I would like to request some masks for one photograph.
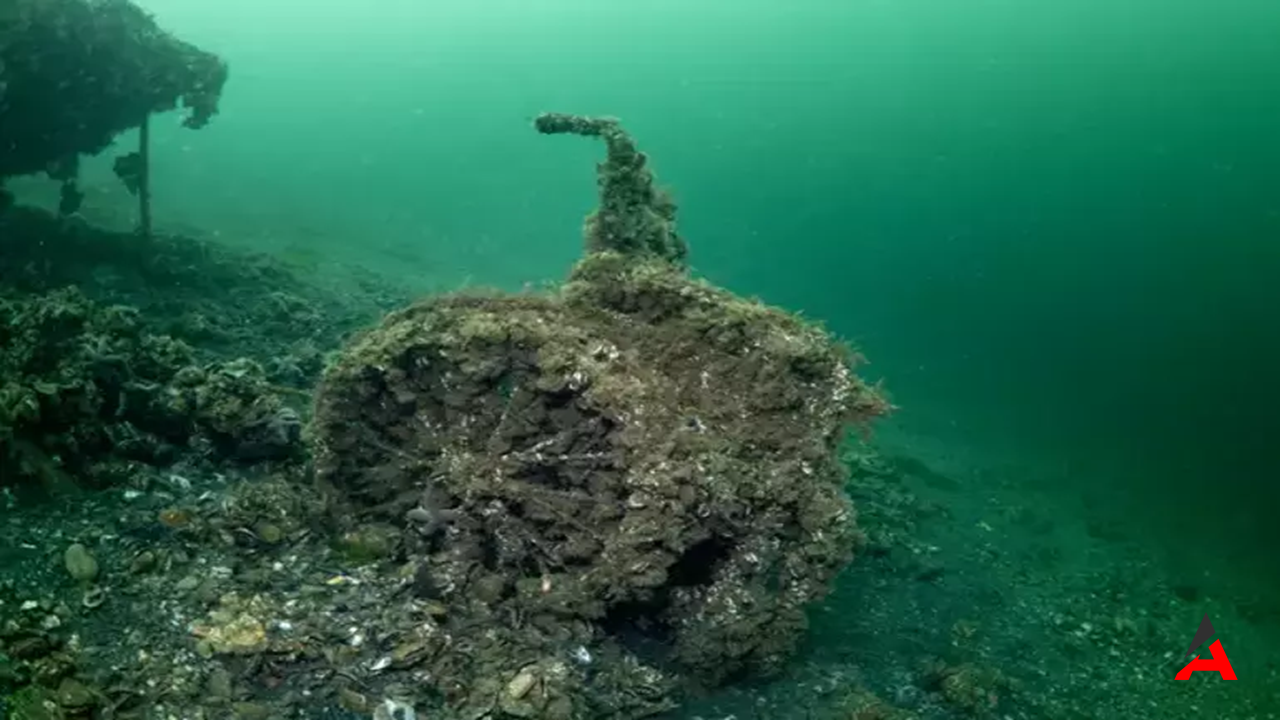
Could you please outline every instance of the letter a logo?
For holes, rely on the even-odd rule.
[[[1215,640],[1208,648],[1212,659],[1204,659],[1197,655],[1177,673],[1175,680],[1189,680],[1192,674],[1197,671],[1209,671],[1218,672],[1221,678],[1225,680],[1237,680],[1236,676],[1228,658],[1219,640]],[[1205,614],[1189,648],[1184,657],[1189,656],[1201,645],[1216,634],[1207,614]]]

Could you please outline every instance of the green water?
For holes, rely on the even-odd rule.
[[[163,26],[228,58],[234,72],[218,122],[198,134],[167,126],[156,130],[156,215],[258,246],[391,271],[431,288],[477,283],[510,287],[560,276],[577,252],[578,223],[593,201],[590,165],[599,148],[532,137],[527,120],[546,109],[620,116],[655,159],[660,176],[676,189],[696,269],[718,283],[806,313],[859,341],[904,408],[902,422],[931,423],[1123,477],[1116,501],[1152,507],[1176,536],[1190,527],[1225,547],[1275,546],[1272,448],[1280,345],[1273,283],[1280,261],[1280,43],[1280,6],[1262,2],[937,2],[598,2],[534,1],[319,3],[150,1]]]
[[[339,274],[359,265],[425,291],[479,284],[510,288],[559,278],[579,252],[580,220],[594,203],[591,143],[536,136],[529,122],[541,110],[620,116],[675,191],[695,270],[715,282],[819,319],[860,344],[902,408],[885,432],[926,435],[1057,470],[1059,490],[1119,519],[1124,532],[1155,538],[1180,571],[1279,581],[1271,549],[1280,543],[1274,437],[1280,429],[1280,324],[1276,320],[1280,243],[1280,5],[1254,0],[1017,1],[861,0],[587,2],[580,0],[306,2],[149,0],[163,27],[227,59],[232,69],[220,116],[199,133],[162,119],[154,131],[155,212],[159,226],[192,228]]]

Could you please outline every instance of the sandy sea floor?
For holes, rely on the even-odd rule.
[[[1275,600],[1250,572],[1214,558],[1186,558],[1125,517],[1123,507],[1083,497],[1066,463],[993,440],[963,437],[907,408],[880,424],[870,444],[849,450],[850,488],[867,542],[826,603],[814,609],[803,649],[783,675],[695,697],[670,717],[706,720],[956,718],[1083,720],[1190,717],[1275,718],[1280,712],[1280,619]],[[80,669],[103,678],[103,691],[123,707],[141,686],[173,688],[147,718],[273,717],[271,707],[311,707],[318,717],[362,717],[325,700],[315,689],[336,680],[316,661],[288,652],[294,637],[340,635],[378,603],[394,604],[395,588],[370,567],[351,566],[309,522],[314,509],[291,472],[267,469],[232,473],[197,465],[162,470],[142,469],[118,487],[39,504],[6,500],[0,507],[0,614],[6,622],[29,624],[71,638]],[[241,616],[277,613],[269,629],[275,655],[212,656],[200,635],[219,608]],[[1205,614],[1210,617],[1240,679],[1232,683],[1201,672],[1185,683],[1173,680],[1187,646]],[[349,306],[344,322],[402,300],[400,291],[376,289],[377,278],[362,275],[356,282],[326,286]],[[90,548],[102,570],[93,589],[73,581],[64,568],[65,549],[74,542]],[[258,596],[273,598],[271,608],[254,606]]]

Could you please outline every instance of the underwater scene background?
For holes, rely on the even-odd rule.
[[[268,620],[272,590],[367,586],[371,605],[408,607],[391,581],[415,543],[375,523],[326,538],[310,485],[313,455],[375,401],[312,423],[313,396],[322,376],[335,387],[356,332],[420,297],[490,288],[517,294],[559,283],[583,253],[583,219],[598,203],[591,169],[606,155],[600,142],[539,137],[530,127],[545,110],[619,117],[675,199],[693,276],[820,324],[870,359],[856,371],[897,407],[840,450],[862,539],[848,539],[853,560],[809,611],[809,628],[783,665],[670,692],[679,701],[557,705],[549,665],[518,659],[493,692],[516,694],[473,716],[637,717],[661,710],[679,718],[1119,718],[1203,715],[1266,718],[1280,711],[1280,586],[1274,410],[1280,402],[1278,296],[1280,217],[1280,6],[1253,0],[1145,2],[855,2],[482,0],[466,3],[146,0],[158,26],[227,62],[228,80],[208,127],[183,128],[183,112],[153,115],[148,132],[154,238],[135,237],[137,200],[115,175],[114,157],[138,145],[136,130],[78,168],[83,200],[72,217],[57,217],[60,181],[38,174],[6,179],[17,204],[0,223],[0,281],[11,323],[44,338],[53,304],[135,306],[139,331],[191,343],[194,372],[154,338],[129,346],[159,367],[146,382],[189,389],[190,434],[202,457],[147,451],[147,469],[77,470],[73,444],[45,452],[72,480],[48,499],[5,477],[0,674],[10,717],[410,717],[449,713],[451,695],[418,676],[427,641],[385,636],[389,669],[347,636],[342,623],[412,627],[420,617],[370,618],[348,597],[330,627],[312,617],[314,638],[286,640]],[[1240,679],[1232,684],[1209,672],[1176,682],[1187,645],[1207,613]],[[334,551],[281,584],[267,577],[311,544]],[[76,648],[135,632],[126,657]],[[84,348],[57,344],[31,366],[63,363]],[[625,646],[665,642],[627,619]],[[29,437],[0,436],[11,456],[35,457]],[[581,666],[603,666],[575,637],[568,652]],[[484,672],[452,668],[481,688]],[[472,711],[480,690],[457,691]]]

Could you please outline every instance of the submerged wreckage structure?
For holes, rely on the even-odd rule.
[[[79,157],[103,152],[118,134],[134,128],[140,128],[140,149],[116,159],[115,170],[128,189],[140,198],[140,226],[149,233],[148,143],[149,115],[182,107],[189,111],[184,123],[191,128],[203,127],[216,114],[228,67],[221,59],[163,31],[147,13],[127,0],[6,0],[0,8],[0,179],[43,172],[63,183],[60,209],[65,215],[77,211],[82,195],[76,184]],[[0,210],[9,199],[0,196]]]
[[[781,667],[804,629],[806,605],[824,596],[833,577],[851,558],[857,533],[836,450],[850,427],[865,424],[889,408],[884,398],[852,372],[859,358],[818,326],[690,277],[684,266],[685,244],[676,230],[676,205],[656,184],[645,157],[616,120],[547,113],[535,121],[538,132],[600,137],[608,156],[599,166],[599,207],[585,222],[586,253],[562,287],[548,295],[456,295],[429,299],[393,314],[345,348],[320,385],[313,428],[317,474],[350,504],[349,523],[405,527],[406,580],[417,600],[437,609],[416,646],[424,676],[462,717],[637,718],[666,710],[685,682],[708,686]]]

